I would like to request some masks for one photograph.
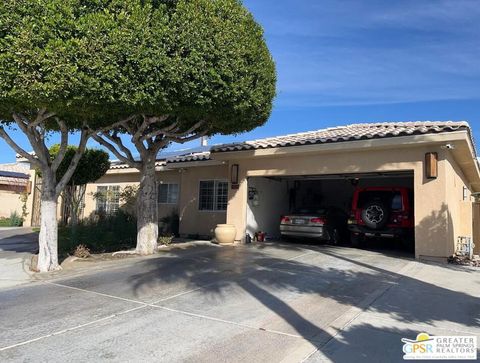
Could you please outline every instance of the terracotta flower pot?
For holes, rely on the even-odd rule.
[[[216,241],[220,244],[229,244],[234,243],[236,235],[236,228],[234,225],[228,224],[218,224],[215,229],[215,235]]]

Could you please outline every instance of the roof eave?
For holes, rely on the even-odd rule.
[[[397,147],[407,147],[450,142],[457,140],[461,140],[470,139],[466,130],[462,130],[453,132],[415,135],[384,138],[374,138],[366,140],[343,141],[302,145],[242,150],[214,152],[211,154],[211,158],[217,160],[243,159],[247,158],[258,157],[286,156],[298,154],[321,153],[326,153],[352,151],[368,148],[375,149],[383,149]]]
[[[172,163],[168,163],[166,167],[167,170],[176,169],[180,169],[192,167],[217,166],[225,164],[225,161],[208,159],[208,160],[186,161],[176,162]]]

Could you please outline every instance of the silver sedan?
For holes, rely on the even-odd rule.
[[[299,238],[303,237],[308,238],[324,240],[328,240],[334,243],[339,243],[340,235],[345,232],[347,224],[347,215],[336,209],[321,209],[316,211],[306,210],[301,210],[281,217],[280,230],[282,237],[290,237]]]

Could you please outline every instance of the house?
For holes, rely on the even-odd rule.
[[[19,217],[22,215],[22,210],[24,202],[21,197],[29,191],[29,182],[30,168],[28,163],[16,162],[17,163],[4,164],[0,164],[0,218],[8,218],[15,211]]]
[[[355,186],[386,186],[407,187],[413,190],[415,230],[415,256],[422,259],[443,260],[453,254],[460,238],[473,238],[472,193],[480,191],[480,172],[472,132],[468,122],[429,122],[364,123],[231,144],[220,145],[166,157],[157,161],[158,203],[160,218],[176,211],[180,220],[180,234],[184,236],[212,236],[215,226],[220,223],[235,224],[237,231],[237,240],[244,241],[246,236],[262,229],[272,238],[279,237],[279,217],[288,212],[292,202],[292,189],[295,190],[295,203],[316,200],[320,203],[338,206],[348,211]],[[84,214],[88,215],[96,210],[112,212],[120,207],[118,192],[122,187],[139,183],[139,172],[123,164],[115,163],[103,178],[87,186]],[[95,200],[91,195],[99,190],[112,192],[115,197],[107,201]]]

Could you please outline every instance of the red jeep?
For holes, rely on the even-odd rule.
[[[361,245],[367,238],[377,237],[392,238],[400,238],[405,244],[410,245],[413,240],[414,234],[414,223],[413,192],[411,189],[404,187],[370,187],[366,188],[357,188],[354,192],[351,215],[348,222],[352,246],[357,247]]]

